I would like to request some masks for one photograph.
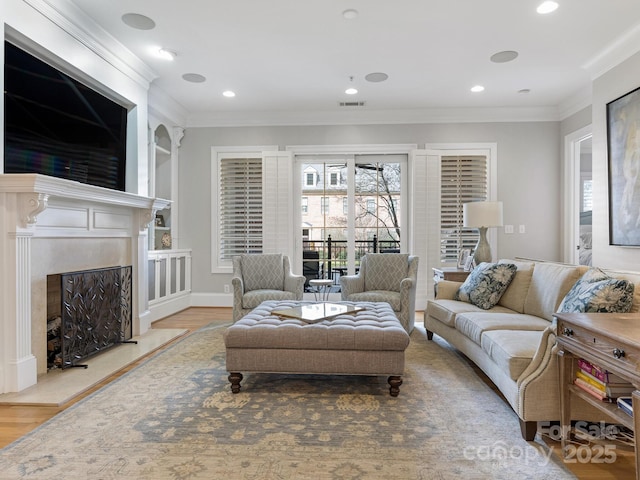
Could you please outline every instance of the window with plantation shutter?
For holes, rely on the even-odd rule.
[[[219,261],[229,261],[232,256],[247,253],[262,253],[263,247],[263,174],[262,157],[258,158],[222,158],[219,162],[219,184],[218,188],[219,212]]]
[[[463,228],[463,203],[488,200],[488,158],[483,155],[452,155],[441,157],[441,263],[456,263],[461,249],[465,248],[474,249],[478,239],[478,233],[476,229]]]

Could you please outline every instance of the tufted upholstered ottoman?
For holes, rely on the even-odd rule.
[[[357,302],[365,310],[342,315],[316,323],[307,323],[299,319],[282,318],[273,314],[273,310],[294,307],[306,302],[284,301],[266,301],[228,328],[224,334],[226,350],[226,365],[233,394],[239,392],[243,372],[311,374],[388,376],[391,396],[398,396],[404,370],[404,353],[409,343],[409,336],[395,315],[390,305],[384,302]]]

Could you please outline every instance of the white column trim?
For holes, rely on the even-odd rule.
[[[12,248],[15,252],[15,288],[13,292],[15,304],[15,316],[6,320],[11,323],[9,331],[14,330],[14,335],[7,334],[7,340],[12,343],[8,346],[7,370],[5,391],[19,391],[37,383],[37,365],[35,356],[31,352],[31,244],[32,232],[9,232],[9,241],[13,244]]]

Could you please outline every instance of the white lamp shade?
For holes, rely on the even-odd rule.
[[[503,226],[503,206],[502,202],[495,202],[483,201],[481,202],[472,202],[463,204],[463,226],[471,228],[492,227]]]

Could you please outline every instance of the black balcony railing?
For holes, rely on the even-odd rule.
[[[346,274],[347,268],[347,240],[333,240],[329,234],[326,240],[303,240],[303,272],[308,280],[316,278],[325,278],[338,280],[340,275]],[[393,240],[379,240],[375,234],[372,240],[355,240],[355,259],[356,271],[359,267],[360,259],[367,253],[400,252],[400,242]]]

